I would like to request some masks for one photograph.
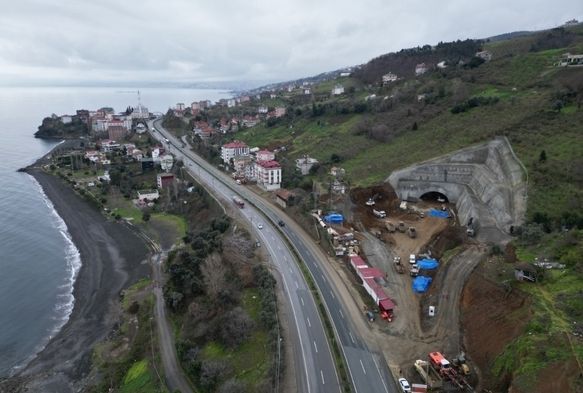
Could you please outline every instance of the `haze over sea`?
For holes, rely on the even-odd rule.
[[[28,88],[0,88],[0,139],[2,143],[0,163],[0,377],[5,376],[23,366],[37,354],[66,322],[73,306],[72,297],[73,280],[80,266],[78,251],[71,241],[64,222],[60,218],[36,181],[31,176],[15,171],[32,163],[47,152],[57,143],[35,139],[33,135],[43,118],[52,114],[75,114],[76,108],[93,110],[106,106],[112,107],[118,112],[137,105],[137,94],[119,92],[136,90],[135,88],[111,87],[104,88],[88,87]],[[140,90],[142,103],[153,112],[163,112],[180,101],[188,105],[193,101],[208,99],[215,101],[229,96],[227,92],[215,90],[150,88]]]

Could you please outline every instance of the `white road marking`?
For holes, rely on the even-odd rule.
[[[372,356],[373,362],[374,362],[380,377],[382,383],[384,388],[385,392],[388,393],[388,389],[386,384],[382,375],[379,367],[374,356]]]
[[[300,297],[300,299],[303,307],[304,305],[305,307],[305,305],[304,301],[302,297]]]
[[[309,319],[310,318],[306,318],[308,326],[311,327],[311,323]]]
[[[299,289],[299,285],[297,281],[295,281],[295,285],[297,289]]]
[[[322,279],[325,281],[326,280],[324,275],[322,273],[321,275]]]
[[[288,267],[289,272],[293,274],[293,272],[291,268],[292,267]]]
[[[362,359],[360,359],[360,363],[363,370],[364,374],[366,374],[366,370],[362,361]]]
[[[323,372],[321,369],[321,374],[322,384],[325,384]]]
[[[351,340],[354,345],[355,343],[355,341],[353,336],[351,332],[349,332],[349,335]]]
[[[335,296],[333,292],[332,291],[331,289],[330,292],[330,293],[333,299],[335,299]]]
[[[318,352],[318,350],[317,345],[315,341],[313,341],[314,347],[317,354]]]
[[[344,316],[341,310],[339,310],[340,315],[344,320]]]

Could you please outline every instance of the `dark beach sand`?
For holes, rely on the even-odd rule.
[[[61,179],[43,172],[39,169],[32,167],[26,171],[38,181],[66,224],[73,240],[81,255],[82,263],[74,288],[75,304],[69,320],[59,333],[52,339],[44,350],[21,372],[16,376],[0,383],[0,392],[22,392],[65,393],[83,391],[90,370],[93,347],[110,333],[118,320],[120,292],[143,277],[150,277],[150,267],[146,262],[149,251],[143,239],[137,235],[135,230],[125,224],[109,221],[96,209],[79,196]]]

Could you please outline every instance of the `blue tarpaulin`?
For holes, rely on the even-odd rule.
[[[412,287],[414,292],[417,293],[426,293],[432,281],[432,277],[423,276],[419,276],[415,278],[414,278],[412,282]]]
[[[418,261],[417,260],[417,264],[421,270],[432,270],[438,268],[439,264],[437,260],[435,259],[423,259]]]
[[[342,214],[334,213],[332,213],[324,217],[324,221],[330,223],[342,223],[344,219]]]
[[[430,209],[429,214],[429,216],[433,217],[442,218],[449,218],[449,214],[448,211],[443,211],[435,209]]]

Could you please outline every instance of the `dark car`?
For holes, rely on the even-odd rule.
[[[279,220],[278,223],[279,226],[281,227],[285,226],[285,223],[281,220]]]

